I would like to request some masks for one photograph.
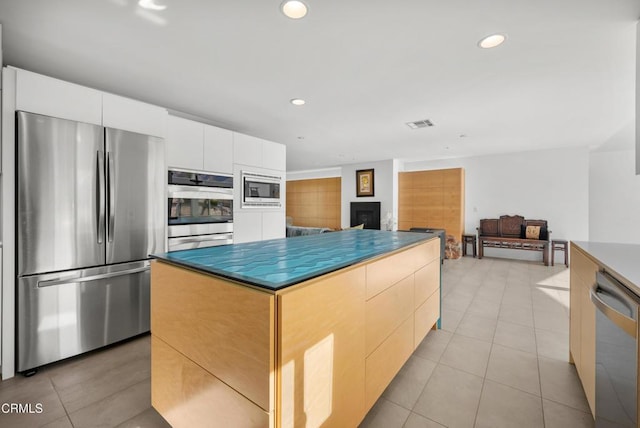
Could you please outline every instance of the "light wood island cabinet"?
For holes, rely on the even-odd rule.
[[[274,291],[157,260],[152,265],[152,405],[173,427],[356,427],[428,332],[435,327],[440,315],[440,244],[437,236]]]
[[[595,282],[595,277],[598,270],[598,265],[590,259],[588,255],[572,242],[571,244],[570,291],[570,361],[574,363],[583,387],[591,412],[595,417],[595,378],[596,362],[595,335],[595,306],[591,303],[589,293]]]

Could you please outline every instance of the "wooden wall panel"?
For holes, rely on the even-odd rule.
[[[461,241],[461,237],[464,232],[464,170],[461,168],[408,172],[399,173],[398,220],[398,229],[407,230],[413,227],[424,227],[445,229],[448,235],[453,235],[457,241]]]
[[[338,230],[341,228],[341,177],[303,180],[293,180],[287,182],[286,215],[293,218],[293,225],[299,226],[316,227],[326,227]]]

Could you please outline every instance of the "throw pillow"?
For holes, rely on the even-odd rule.
[[[539,226],[527,226],[526,229],[526,239],[534,239],[536,240],[540,238],[540,231],[541,227]]]
[[[539,237],[536,239],[541,240],[548,240],[548,232],[547,227],[541,225],[540,230]],[[521,229],[520,236],[521,239],[529,239],[531,238],[527,238],[526,233],[527,226],[523,225],[521,225]]]

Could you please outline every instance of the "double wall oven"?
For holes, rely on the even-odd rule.
[[[227,175],[181,170],[168,170],[168,251],[208,247],[233,243],[233,176]]]

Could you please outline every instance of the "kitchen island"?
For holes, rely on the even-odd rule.
[[[238,427],[357,426],[431,328],[436,328],[440,313],[440,245],[438,236],[421,233],[349,230],[340,232],[159,254],[152,264],[151,296],[152,368],[152,405],[173,427],[211,426]]]

